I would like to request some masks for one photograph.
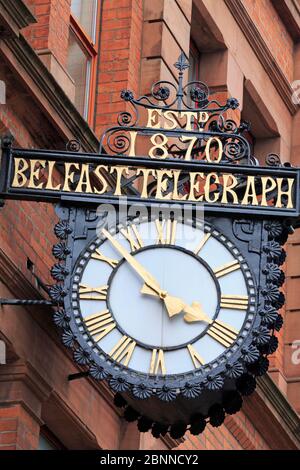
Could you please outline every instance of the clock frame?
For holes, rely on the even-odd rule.
[[[237,257],[241,259],[241,266],[245,273],[245,278],[249,280],[249,307],[252,311],[251,322],[246,318],[244,324],[248,326],[238,336],[237,340],[217,358],[210,363],[183,373],[160,375],[140,372],[115,361],[105,353],[98,350],[80,327],[81,314],[78,308],[74,310],[74,301],[82,272],[92,253],[101,243],[101,238],[95,243],[95,229],[108,226],[106,216],[99,217],[93,209],[76,207],[67,209],[59,206],[58,212],[62,220],[57,225],[55,230],[61,241],[55,245],[53,251],[60,259],[60,263],[52,269],[52,273],[59,283],[52,288],[51,295],[58,305],[54,320],[63,330],[62,338],[65,345],[73,349],[75,360],[84,367],[91,376],[98,380],[106,379],[113,390],[123,395],[128,403],[144,415],[148,413],[152,419],[175,424],[184,415],[191,419],[195,409],[205,417],[213,404],[221,402],[224,391],[238,390],[238,383],[247,382],[247,378],[252,377],[255,383],[255,373],[250,372],[265,358],[268,351],[274,349],[272,330],[269,326],[279,317],[276,311],[283,302],[282,295],[278,289],[282,280],[282,273],[278,266],[283,262],[283,251],[280,245],[284,236],[284,227],[276,221],[219,218],[207,217],[204,223],[207,230],[213,230],[216,237]],[[119,227],[132,223],[132,220],[119,218],[118,223]],[[168,405],[162,414],[160,402]],[[70,292],[69,286],[75,286]],[[193,224],[198,223],[192,219]]]

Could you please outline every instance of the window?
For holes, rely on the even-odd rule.
[[[52,432],[44,425],[41,428],[39,439],[38,449],[36,450],[58,450],[66,448],[62,445],[62,444]]]
[[[190,52],[189,61],[190,65],[189,70],[188,81],[198,81],[199,79],[200,58],[200,54],[199,51],[195,45],[194,42],[191,42],[190,47]]]
[[[99,15],[100,11],[99,4],[99,0],[72,0],[71,5],[70,29],[68,50],[67,69],[75,84],[75,104],[78,110],[90,124],[93,118],[97,63],[99,31]]]

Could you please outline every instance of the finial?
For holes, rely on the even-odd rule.
[[[174,65],[179,71],[181,73],[186,69],[190,67],[189,61],[187,59],[183,51],[182,51],[177,61]]]

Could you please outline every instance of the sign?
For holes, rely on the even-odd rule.
[[[150,430],[156,438],[169,432],[174,439],[183,436],[187,429],[193,434],[202,433],[208,421],[212,426],[222,425],[226,413],[233,414],[241,408],[243,397],[255,391],[256,377],[268,371],[268,355],[276,350],[278,341],[274,333],[282,327],[282,319],[278,311],[284,304],[284,296],[280,289],[285,277],[280,268],[285,259],[284,244],[292,225],[299,221],[299,169],[282,165],[276,156],[269,156],[265,167],[259,166],[244,133],[250,128],[246,123],[236,124],[231,115],[239,105],[236,99],[230,97],[224,105],[210,98],[208,87],[200,82],[184,83],[184,72],[189,65],[182,53],[175,65],[178,72],[178,85],[161,81],[153,85],[151,93],[136,99],[128,89],[121,93],[127,108],[118,117],[118,125],[107,130],[101,138],[98,154],[41,150],[14,149],[4,139],[0,178],[0,198],[25,199],[56,203],[60,222],[54,227],[58,241],[53,247],[53,255],[57,260],[50,272],[56,282],[49,291],[55,309],[54,321],[61,330],[63,343],[73,351],[74,360],[95,380],[106,380],[114,392],[116,405],[124,408],[124,419],[137,422],[141,433]],[[125,197],[127,202],[137,203],[146,207],[176,204],[193,208],[204,205],[204,219],[193,211],[188,219],[169,212],[139,214],[134,217],[119,211],[115,223],[111,222],[107,213],[98,213],[97,206],[101,203],[119,204]]]

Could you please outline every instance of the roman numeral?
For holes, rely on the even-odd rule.
[[[204,362],[204,361],[200,355],[194,348],[191,344],[188,344],[187,347],[194,365],[195,368],[197,368],[205,363]]]
[[[162,222],[157,219],[155,222],[156,228],[158,233],[158,237],[156,243],[159,244],[175,244],[176,234],[177,222],[178,221],[169,219],[167,220],[168,221],[164,220]]]
[[[232,262],[230,262],[219,267],[214,269],[215,276],[218,278],[228,274],[236,270],[240,269],[240,265],[238,261],[236,260]]]
[[[219,320],[215,320],[212,325],[208,330],[207,333],[221,344],[226,347],[229,347],[233,342],[236,338],[238,334],[238,331],[234,328]]]
[[[122,362],[123,360],[123,365],[127,366],[128,365],[134,351],[136,344],[136,342],[129,337],[128,338],[125,334],[119,341],[114,348],[110,351],[109,356],[111,356],[114,360],[118,362]]]
[[[126,229],[122,229],[120,230],[121,234],[125,237],[130,244],[131,250],[132,251],[138,250],[144,246],[144,244],[138,231],[136,226],[133,223],[131,226]]]
[[[99,287],[91,287],[86,285],[80,284],[79,287],[79,298],[82,300],[106,300],[107,296],[108,285]]]
[[[220,308],[234,309],[243,310],[247,310],[248,304],[249,299],[248,296],[233,295],[222,295],[221,298]]]
[[[117,266],[118,262],[118,260],[110,259],[112,258],[107,257],[101,253],[97,248],[94,253],[91,256],[92,259],[96,259],[97,260],[102,261],[108,264],[113,268],[114,268]]]
[[[166,374],[166,370],[163,350],[159,349],[160,350],[154,349],[153,349],[151,358],[149,374],[156,374],[160,373],[164,376]]]
[[[197,256],[201,250],[210,237],[211,235],[211,233],[206,233],[202,238],[197,246],[194,251],[194,252]]]
[[[95,341],[98,342],[115,328],[116,324],[113,319],[109,311],[110,310],[103,310],[102,312],[93,314],[86,317],[84,319],[85,324],[89,332]]]

